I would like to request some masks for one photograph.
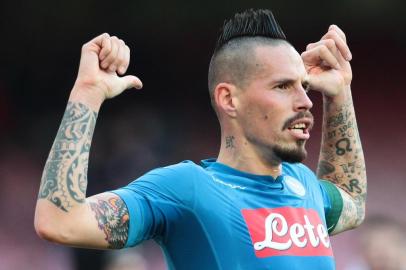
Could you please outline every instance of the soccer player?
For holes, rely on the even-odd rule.
[[[86,198],[87,172],[90,146],[98,112],[103,102],[118,95],[126,89],[143,87],[141,82],[136,76],[124,75],[129,64],[130,51],[123,41],[107,34],[100,35],[83,46],[78,74],[62,122],[43,172],[35,214],[35,228],[40,237],[61,244],[80,247],[117,249],[136,245],[147,239],[153,239],[161,246],[170,269],[335,269],[334,260],[329,236],[358,226],[364,220],[366,191],[366,175],[363,153],[356,122],[350,87],[352,76],[350,61],[352,57],[342,30],[335,25],[331,26],[321,40],[308,45],[306,51],[300,55],[289,42],[269,10],[248,10],[236,15],[226,22],[220,35],[209,66],[208,83],[212,104],[221,125],[221,145],[217,158],[204,160],[199,164],[188,161],[150,171],[125,187]],[[323,95],[324,114],[322,143],[317,175],[300,162],[306,157],[305,145],[313,124],[311,109],[313,105],[307,94],[307,90],[315,90]]]

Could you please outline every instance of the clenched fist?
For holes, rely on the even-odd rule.
[[[83,45],[81,55],[79,71],[74,87],[71,94],[71,100],[77,100],[86,103],[97,111],[104,99],[112,98],[118,95],[127,89],[132,88],[142,89],[142,83],[139,78],[131,75],[123,76],[127,70],[130,60],[130,50],[123,40],[105,33]]]
[[[346,37],[343,31],[338,27],[332,24],[329,28],[327,33],[322,37],[320,41],[307,45],[306,51],[301,55],[308,74],[308,80],[311,89],[319,91],[328,97],[334,97],[345,91],[343,90],[349,87],[352,79],[352,75],[351,66],[349,62],[352,58],[350,50],[346,42]]]

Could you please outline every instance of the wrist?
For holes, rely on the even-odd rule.
[[[323,94],[323,100],[325,103],[342,104],[347,102],[352,98],[351,95],[351,88],[349,84],[348,86],[346,86],[338,92],[339,93],[333,96],[329,96],[325,94]]]
[[[94,89],[90,87],[87,87],[75,84],[71,91],[69,98],[69,101],[74,102],[78,102],[83,104],[87,106],[95,112],[98,113],[103,102],[104,102],[105,98],[101,92]]]

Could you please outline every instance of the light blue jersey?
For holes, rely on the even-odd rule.
[[[267,269],[294,270],[298,269],[325,270],[335,269],[335,265],[327,228],[336,224],[326,224],[326,215],[338,216],[336,207],[331,195],[331,184],[319,181],[311,170],[299,163],[293,164],[283,163],[281,176],[275,179],[270,176],[254,175],[234,169],[211,159],[202,161],[201,166],[189,161],[151,171],[123,188],[113,191],[123,199],[127,206],[130,216],[129,237],[125,247],[132,247],[148,239],[154,239],[162,247],[169,269],[183,270],[200,269],[208,270]]]

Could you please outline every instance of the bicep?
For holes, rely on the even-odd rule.
[[[107,192],[92,196],[86,199],[86,203],[81,208],[76,210],[75,219],[70,221],[71,225],[71,231],[69,234],[69,245],[80,247],[102,249],[119,249],[124,247],[128,238],[129,224],[129,215],[128,210],[123,200],[118,195]]]
[[[116,249],[123,248],[125,245],[128,238],[129,224],[129,215],[127,207],[123,200],[118,195],[111,193],[103,193],[88,198],[87,201],[88,207],[92,213],[95,220],[96,220],[98,229],[103,232],[104,239],[103,243],[107,244],[107,248]]]

